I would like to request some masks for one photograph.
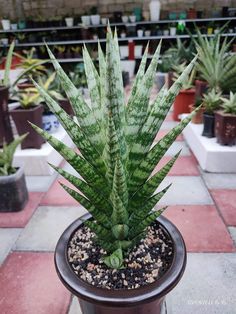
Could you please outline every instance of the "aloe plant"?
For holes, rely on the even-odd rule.
[[[61,141],[34,125],[34,129],[48,141],[82,177],[83,179],[73,175],[58,167],[51,165],[54,169],[76,187],[81,193],[61,183],[64,189],[92,214],[93,220],[83,222],[95,233],[97,242],[108,252],[103,262],[111,268],[122,268],[125,255],[145,236],[147,227],[164,211],[166,207],[158,210],[154,209],[155,205],[167,191],[170,185],[156,193],[156,189],[163,180],[173,165],[180,153],[179,151],[160,171],[151,176],[154,169],[174,141],[191,119],[192,113],[160,140],[156,145],[152,146],[156,135],[160,128],[175,98],[192,69],[196,59],[192,61],[168,91],[164,87],[159,93],[153,103],[149,104],[150,93],[154,81],[161,45],[159,44],[152,60],[146,71],[147,49],[144,54],[127,105],[125,103],[117,35],[116,30],[114,36],[108,26],[106,49],[105,57],[99,44],[98,50],[99,58],[99,73],[96,69],[85,46],[83,55],[88,86],[90,92],[91,106],[88,105],[82,97],[81,93],[72,83],[48,48],[49,56],[75,112],[78,122],[73,121],[42,87],[35,82],[35,84],[51,111],[55,113],[81,153],[79,153],[68,147]]]
[[[205,109],[205,112],[212,115],[214,114],[214,111],[219,109],[222,101],[221,98],[222,95],[221,92],[218,92],[214,89],[210,90],[209,89],[208,93],[204,94],[203,97],[203,101]]]
[[[235,94],[232,92],[230,92],[230,96],[228,100],[228,98],[224,98],[222,97],[221,99],[223,103],[222,106],[224,113],[228,113],[234,115],[236,115],[236,94]]]
[[[196,73],[196,71],[194,67],[190,74],[183,83],[182,89],[185,90],[187,90],[193,88],[194,85],[193,85]],[[180,63],[182,64],[174,65],[173,68],[174,72],[173,77],[174,80],[177,80],[179,76],[183,71],[184,73],[185,67],[186,69],[186,64],[184,63]]]
[[[4,149],[0,150],[0,176],[6,176],[12,174],[16,172],[16,170],[12,165],[14,154],[17,147],[24,139],[27,135],[28,134],[25,134],[21,136],[15,139],[15,140],[8,144],[3,143],[3,148]]]

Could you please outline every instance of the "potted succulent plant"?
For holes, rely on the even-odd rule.
[[[186,252],[184,242],[179,232],[174,225],[165,218],[158,217],[166,208],[152,210],[157,202],[168,190],[169,186],[155,194],[156,188],[164,178],[178,157],[179,152],[156,174],[149,178],[156,165],[174,141],[191,119],[192,113],[173,129],[157,144],[151,148],[153,141],[175,98],[192,69],[195,60],[187,67],[168,92],[164,87],[152,105],[148,106],[151,89],[154,81],[160,48],[159,44],[151,63],[146,71],[147,54],[144,54],[127,106],[125,104],[117,34],[113,34],[108,27],[106,58],[99,45],[99,75],[85,47],[84,60],[91,101],[91,106],[87,105],[82,96],[72,83],[49,50],[50,57],[78,119],[78,124],[62,111],[60,107],[40,86],[35,83],[51,110],[56,114],[80,151],[80,154],[38,127],[33,127],[82,175],[83,180],[57,167],[53,166],[57,171],[81,191],[83,195],[64,185],[65,190],[85,207],[90,213],[75,221],[63,234],[58,243],[55,254],[55,263],[58,274],[63,284],[79,298],[83,313],[112,313],[118,310],[122,313],[160,313],[164,297],[179,281],[184,271],[186,260]],[[157,238],[161,236],[161,247]],[[163,258],[164,250],[167,256]]]
[[[223,145],[235,145],[236,143],[236,94],[230,92],[230,96],[228,100],[228,98],[220,98],[223,102],[222,106],[222,110],[218,111],[215,112],[215,135],[217,139],[217,142]]]
[[[184,83],[180,92],[175,99],[173,106],[173,117],[175,121],[180,121],[180,119],[179,115],[183,113],[189,113],[190,111],[190,105],[194,103],[195,97],[195,88],[193,87],[193,83],[195,74],[195,70],[193,69],[191,73],[186,79]],[[183,62],[182,64],[174,66],[173,67],[174,71],[175,71],[173,75],[174,76],[174,80],[178,79],[179,75],[179,74],[183,72],[186,66]]]
[[[197,98],[196,97],[194,104],[191,104],[190,107],[190,112],[194,111],[197,108],[201,106],[201,107],[192,118],[191,122],[195,124],[202,124],[203,122],[203,114],[205,109],[202,105],[202,101],[203,102],[201,97]]]
[[[14,42],[12,42],[7,54],[7,59],[6,59],[4,75],[3,79],[0,80],[0,146],[2,146],[4,141],[9,144],[13,139],[13,135],[10,122],[10,118],[8,108],[9,91],[10,81],[9,77],[11,66],[12,58],[14,47]]]
[[[12,110],[10,112],[16,126],[18,134],[20,135],[28,133],[28,135],[21,144],[21,149],[33,148],[40,149],[44,141],[35,131],[28,123],[28,121],[32,122],[40,127],[44,126],[43,125],[42,120],[43,109],[43,105],[37,103],[39,95],[34,93],[32,93],[30,89],[23,89],[19,94],[19,98],[20,106],[19,106]]]
[[[210,90],[209,90],[207,94],[204,94],[203,99],[204,112],[203,115],[203,131],[202,135],[211,138],[215,136],[214,130],[215,124],[215,116],[214,114],[216,110],[218,110],[221,104],[221,92],[218,92],[214,89]]]
[[[17,147],[25,138],[27,134],[17,138],[7,145],[8,144],[4,144],[2,150],[0,150],[0,193],[1,197],[0,208],[0,212],[13,212],[22,210],[28,200],[28,193],[24,174],[23,167],[16,168],[12,166],[14,154]]]

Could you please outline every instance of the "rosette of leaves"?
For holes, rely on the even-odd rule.
[[[194,67],[193,69],[189,75],[188,75],[183,83],[182,88],[183,90],[187,90],[193,88],[194,78],[195,80],[195,76],[196,72]],[[174,72],[173,75],[173,79],[176,80],[178,79],[181,73],[183,73],[186,67],[186,63],[181,63],[183,64],[174,65],[173,68]]]
[[[235,94],[232,92],[230,92],[229,99],[228,98],[224,98],[222,97],[221,99],[223,103],[222,102],[222,106],[224,113],[228,113],[234,115],[236,115],[236,94]]]
[[[83,55],[88,86],[90,92],[91,106],[86,103],[81,94],[65,73],[49,49],[48,50],[52,62],[75,112],[78,123],[72,120],[41,86],[34,83],[52,112],[56,115],[81,153],[76,152],[54,137],[36,126],[32,127],[47,140],[81,176],[82,179],[67,172],[55,166],[51,166],[78,190],[69,187],[61,183],[64,189],[91,213],[93,219],[83,222],[96,234],[96,240],[107,252],[104,262],[108,267],[117,268],[123,267],[124,256],[145,236],[147,227],[166,209],[155,209],[155,205],[168,190],[170,185],[157,193],[156,190],[175,162],[180,153],[180,151],[155,174],[151,175],[156,166],[174,141],[191,119],[192,113],[160,140],[157,144],[153,145],[154,140],[175,98],[181,89],[196,60],[193,60],[168,91],[164,87],[159,93],[151,105],[149,99],[154,80],[159,57],[161,44],[159,44],[150,64],[146,71],[147,49],[144,54],[127,104],[125,103],[117,33],[113,34],[108,26],[106,48],[106,55],[98,45],[99,59],[99,71],[97,71],[86,48],[83,51]]]
[[[214,89],[211,90],[207,92],[209,93],[203,95],[203,101],[205,109],[205,112],[212,115],[215,113],[213,112],[219,109],[222,102],[221,95],[222,97],[222,93],[220,92],[218,92]]]

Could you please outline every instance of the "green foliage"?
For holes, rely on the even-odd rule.
[[[207,94],[204,94],[203,99],[204,106],[205,108],[205,112],[209,114],[214,114],[214,111],[219,109],[222,101],[221,98],[221,92],[218,92],[214,89],[210,90],[209,90]]]
[[[230,55],[229,50],[232,41],[227,42],[227,37],[221,43],[221,35],[219,34],[211,38],[204,37],[198,29],[197,32],[198,38],[195,41],[198,53],[198,60],[197,69],[202,79],[208,82],[210,89],[222,90],[223,92],[227,92],[231,91],[236,92],[236,55]]]
[[[228,98],[221,98],[222,102],[223,102],[222,106],[224,113],[228,113],[231,114],[236,115],[236,94],[235,94],[232,92],[230,92],[230,96],[228,100]]]
[[[10,81],[9,77],[11,66],[13,53],[15,44],[13,40],[13,42],[11,44],[7,54],[6,63],[5,67],[4,76],[2,80],[0,81],[0,85],[2,85],[6,87],[8,87],[10,85]]]
[[[4,144],[2,150],[0,150],[0,176],[6,176],[12,174],[16,172],[16,170],[12,165],[14,154],[17,147],[25,138],[28,135],[26,134],[23,135],[17,138],[9,144],[8,145]]]
[[[74,189],[62,185],[66,191],[87,209],[95,219],[84,222],[96,235],[96,240],[107,252],[104,262],[110,267],[117,268],[123,267],[123,259],[127,254],[145,234],[147,228],[165,209],[156,210],[155,205],[167,191],[169,186],[159,192],[155,191],[166,176],[180,153],[175,156],[159,171],[152,175],[154,169],[174,141],[191,119],[193,112],[155,145],[154,140],[173,102],[189,75],[195,63],[196,58],[190,63],[168,91],[164,87],[159,93],[153,103],[150,106],[150,95],[154,80],[160,51],[160,43],[146,72],[147,48],[140,65],[127,106],[125,104],[117,34],[113,34],[108,26],[106,50],[106,56],[98,46],[99,72],[95,67],[88,52],[85,47],[83,54],[86,73],[91,102],[90,107],[85,101],[80,92],[65,73],[48,47],[48,51],[53,65],[61,82],[65,92],[72,105],[77,119],[76,123],[41,86],[35,83],[41,95],[47,103],[51,111],[56,114],[59,120],[81,153],[78,153],[51,135],[33,125],[34,129],[46,139],[66,160],[81,175],[82,179],[54,166],[53,167],[76,188]]]
[[[195,74],[196,72],[194,68],[191,73],[186,79],[183,83],[183,87],[182,88],[183,90],[187,90],[193,88],[193,85],[195,77]],[[173,66],[174,73],[173,76],[174,81],[175,80],[177,80],[180,74],[183,73],[186,67],[186,65],[187,64],[183,63]]]

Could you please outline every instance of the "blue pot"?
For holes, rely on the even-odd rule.
[[[50,113],[48,114],[43,114],[42,121],[43,119],[43,129],[49,133],[53,133],[57,131],[59,127],[59,122],[57,118],[54,114]]]

